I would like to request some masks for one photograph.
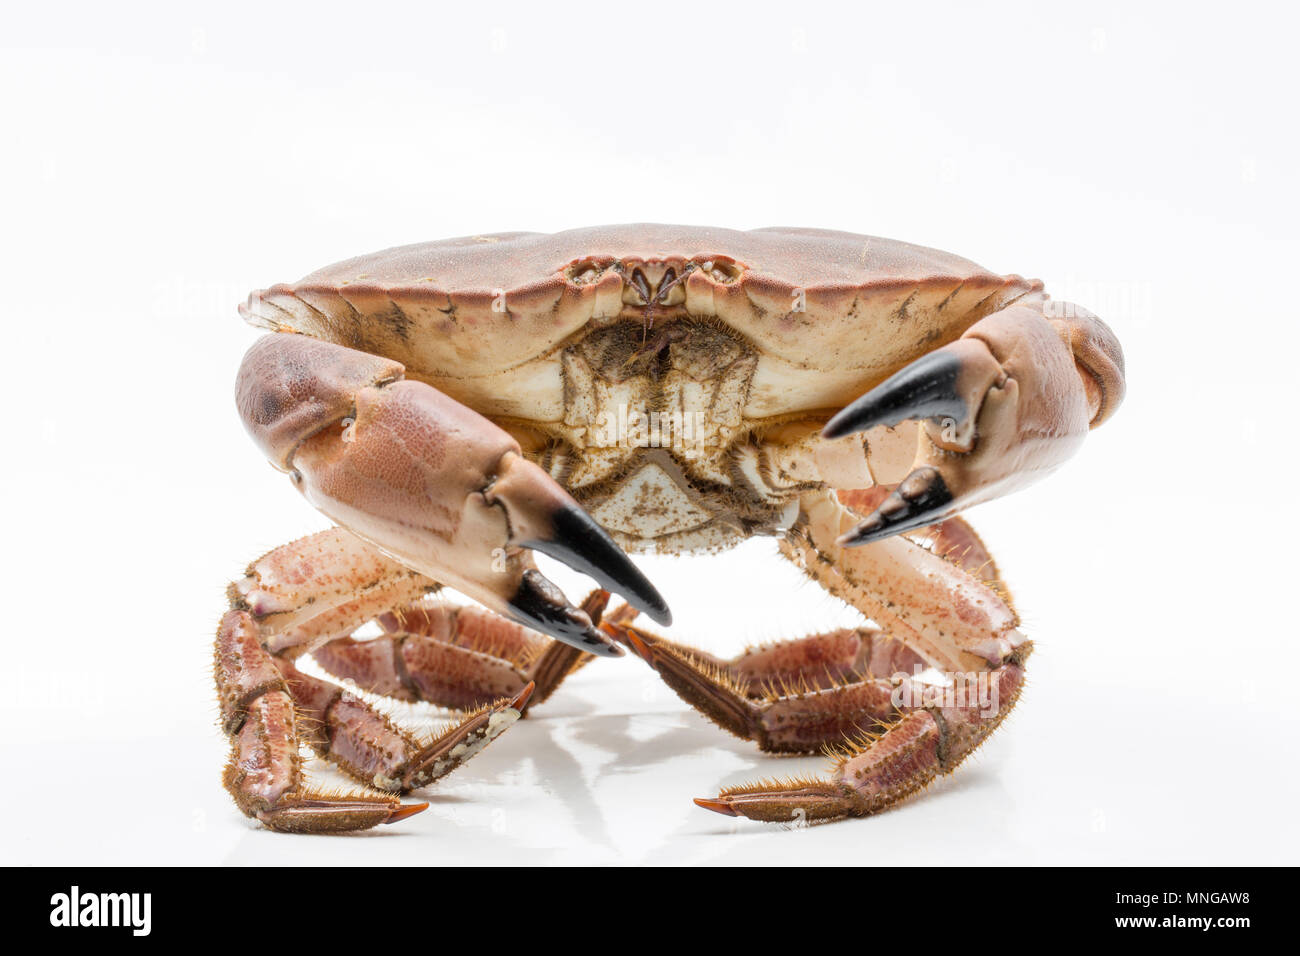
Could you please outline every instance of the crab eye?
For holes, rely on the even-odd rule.
[[[566,269],[568,281],[578,285],[586,285],[596,282],[604,271],[604,266],[591,260],[584,260],[573,264]]]

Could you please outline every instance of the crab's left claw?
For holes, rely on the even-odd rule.
[[[1124,357],[1114,333],[1096,317],[1074,306],[1054,307],[1044,300],[1035,307],[1018,302],[974,324],[960,339],[912,362],[835,415],[824,428],[823,436],[831,439],[915,420],[921,422],[916,459],[888,497],[860,524],[840,540],[843,545],[857,545],[931,525],[975,503],[998,497],[1047,473],[1071,455],[1089,429],[1107,419],[1121,401],[1124,389]]]
[[[623,595],[632,606],[665,625],[672,620],[665,600],[618,546],[543,469],[526,459],[514,438],[486,418],[423,382],[403,380],[404,368],[398,362],[299,335],[273,334],[253,344],[241,368],[236,398],[247,428],[275,465],[288,472],[308,500],[329,517],[411,569],[457,589],[490,608],[582,650],[604,656],[620,655],[622,650],[535,568],[530,551],[541,551],[594,578],[603,588]]]

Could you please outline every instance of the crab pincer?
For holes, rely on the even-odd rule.
[[[493,422],[425,383],[407,380],[399,362],[303,336],[278,334],[255,342],[243,361],[237,387],[237,402],[248,431],[275,465],[288,473],[304,496],[323,513],[409,568],[456,589],[494,610],[586,652],[615,657],[623,651],[535,567],[530,551],[540,551],[591,577],[655,620],[667,625],[671,618],[665,600],[610,537],[550,475],[523,456],[517,440]]]
[[[1122,399],[1124,384],[1123,354],[1112,332],[1100,319],[1074,306],[1065,317],[1051,317],[1050,303],[1044,297],[1011,305],[975,323],[955,342],[917,358],[833,416],[821,432],[828,440],[920,420],[917,454],[910,471],[876,509],[840,541],[853,547],[932,525],[972,505],[1008,493],[1054,469],[1072,454],[1088,431],[1106,419]]]

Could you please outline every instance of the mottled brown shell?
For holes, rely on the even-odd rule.
[[[634,316],[648,326],[675,313],[716,320],[759,356],[744,412],[748,420],[763,420],[812,409],[837,409],[913,358],[955,338],[978,319],[1042,287],[1021,277],[996,275],[959,256],[896,241],[827,230],[771,228],[746,232],[702,227],[638,224],[579,229],[555,234],[511,233],[467,237],[400,247],[339,262],[295,282],[254,293],[240,311],[249,322],[265,328],[306,334],[400,361],[412,378],[424,380],[484,414],[550,422],[564,416],[564,394],[560,350],[593,329]],[[647,303],[643,291],[657,288],[666,278],[677,277],[676,289],[660,302]]]

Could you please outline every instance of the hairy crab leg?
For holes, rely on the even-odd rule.
[[[795,639],[781,640],[752,647],[729,659],[720,658],[689,645],[675,643],[641,628],[628,626],[632,616],[617,614],[601,626],[655,667],[650,657],[659,658],[668,653],[680,661],[688,661],[703,674],[717,674],[728,685],[753,698],[771,698],[782,695],[783,690],[815,691],[833,688],[878,674],[890,674],[902,668],[909,669],[922,658],[874,627],[843,628]]]
[[[299,335],[272,334],[256,342],[243,359],[236,400],[248,431],[273,463],[286,472],[314,506],[408,568],[452,586],[488,607],[582,650],[607,657],[621,651],[536,568],[530,553],[539,550],[590,576],[662,624],[672,620],[664,599],[600,526],[542,469],[525,458],[516,440],[486,418],[424,383],[404,380],[404,367],[390,360]]]
[[[348,633],[387,610],[420,597],[440,587],[438,583],[393,561],[343,528],[333,528],[284,544],[251,563],[243,577],[227,589],[233,607],[248,610],[257,619],[262,638],[273,653],[292,651],[297,654],[341,634]]]
[[[215,667],[223,727],[232,740],[232,753],[223,776],[224,784],[242,811],[272,829],[296,832],[337,832],[367,829],[381,823],[392,823],[423,810],[428,804],[403,804],[392,797],[365,794],[349,795],[320,792],[306,787],[299,750],[301,735],[290,691],[271,656],[262,645],[257,623],[248,611],[235,609],[223,616],[216,638]]]
[[[398,631],[367,639],[340,638],[312,652],[313,659],[333,677],[349,680],[368,692],[407,701],[422,700],[453,710],[472,710],[492,700],[517,692],[528,683],[527,673],[510,661],[446,643],[431,635]]]
[[[272,828],[308,832],[359,829],[404,818],[426,805],[404,805],[374,794],[340,795],[307,790],[297,746],[304,741],[359,781],[377,789],[401,793],[428,784],[461,765],[519,718],[536,685],[526,676],[485,701],[438,738],[420,743],[362,700],[339,687],[304,674],[289,660],[392,610],[392,601],[407,602],[438,587],[437,583],[390,560],[346,530],[334,528],[282,546],[253,562],[229,592],[233,607],[223,619],[217,635],[216,674],[224,727],[235,747],[224,781],[242,810]],[[601,591],[583,609],[598,617],[609,594]],[[500,624],[523,631],[520,626],[499,618]],[[578,656],[568,645],[550,642]],[[536,635],[531,641],[549,643]]]
[[[949,672],[938,684],[916,674],[889,681],[893,712],[883,717],[876,733],[842,743],[830,779],[769,782],[725,790],[717,799],[696,801],[705,808],[761,820],[826,819],[877,812],[923,787],[937,775],[951,771],[995,729],[1018,699],[1031,643],[1018,632],[1015,613],[997,592],[953,563],[900,536],[854,549],[841,544],[844,529],[852,527],[857,517],[827,491],[804,496],[799,519],[782,546],[782,551],[829,591],[881,623],[930,665]]]
[[[920,421],[915,457],[906,476],[876,480],[896,487],[866,518],[844,534],[844,545],[860,545],[935,523],[969,506],[1007,493],[1054,469],[1074,452],[1089,429],[1103,423],[1121,403],[1124,390],[1124,360],[1117,338],[1099,318],[1077,307],[1053,307],[1045,300],[1023,299],[975,323],[957,341],[922,356],[842,410],[827,423],[822,435],[829,440],[867,431],[869,446],[875,434],[905,422]]]
[[[950,561],[901,535],[860,547],[845,546],[842,534],[853,527],[858,517],[840,503],[832,492],[825,491],[806,494],[801,501],[799,518],[780,544],[780,552],[830,592],[863,613],[934,666],[953,672],[985,666],[1004,657],[1005,647],[1024,639],[1016,630],[1019,620],[1004,595]]]
[[[494,613],[475,607],[442,604],[405,607],[379,617],[384,634],[360,641],[342,637],[314,650],[312,657],[332,676],[350,680],[368,691],[403,700],[421,700],[457,710],[473,709],[519,692],[529,681],[537,685],[528,705],[543,702],[570,672],[593,658],[569,645],[547,639]],[[598,589],[583,602],[580,608],[598,625],[609,593]]]
[[[681,698],[725,730],[742,739],[753,740],[766,752],[793,753],[817,751],[874,727],[894,716],[891,681],[855,671],[871,661],[873,642],[877,664],[886,665],[901,654],[911,659],[906,649],[886,639],[863,642],[857,632],[844,630],[754,649],[731,662],[721,661],[684,645],[673,643],[623,621],[607,621],[603,626],[650,665]]]
[[[866,815],[885,809],[921,789],[938,776],[952,771],[988,737],[1013,707],[1023,686],[1023,660],[1031,648],[1026,642],[1016,651],[1017,658],[989,671],[987,681],[991,694],[970,693],[964,702],[946,703],[947,692],[932,692],[933,703],[925,705],[927,690],[904,688],[923,705],[903,711],[873,732],[845,742],[838,750],[829,778],[762,782],[723,790],[717,798],[698,798],[696,804],[716,812],[770,822],[815,821]],[[999,702],[990,710],[988,700]]]
[[[871,672],[873,654],[890,645],[898,646],[873,627],[846,628],[754,646],[731,658],[722,658],[690,645],[674,642],[643,628],[631,626],[633,615],[614,615],[602,626],[612,635],[657,669],[670,658],[688,664],[703,676],[715,677],[736,692],[751,698],[770,698],[782,686],[813,690],[841,686]]]
[[[926,543],[934,553],[954,564],[978,580],[995,589],[1009,602],[1008,592],[992,554],[974,528],[961,515],[905,533],[910,539]],[[851,491],[838,490],[836,494],[840,502],[860,515],[868,515],[888,498],[893,489],[887,486],[876,486],[871,488]]]
[[[420,742],[366,702],[334,684],[301,673],[290,660],[276,660],[303,721],[310,729],[305,735],[307,742],[319,753],[355,779],[379,790],[401,793],[429,785],[462,765],[518,720],[535,686],[529,681],[514,696],[499,699],[472,712],[428,741]]]

